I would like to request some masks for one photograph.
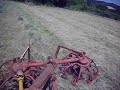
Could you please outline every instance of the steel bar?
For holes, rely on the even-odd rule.
[[[29,62],[30,63],[22,64],[22,67],[28,68],[29,67],[34,67],[47,65],[47,63],[45,62],[39,62],[35,63],[37,62],[33,63]]]
[[[28,50],[30,47],[29,45],[27,48],[21,56],[20,59],[24,58],[24,57],[28,51]]]
[[[44,85],[46,82],[50,77],[53,73],[54,72],[54,68],[52,64],[48,64],[47,66],[40,76],[33,82],[32,86],[30,86],[30,90],[34,90],[34,88],[41,88],[43,84]]]

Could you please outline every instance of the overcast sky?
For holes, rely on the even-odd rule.
[[[120,6],[120,0],[97,0],[99,1],[103,1],[116,4]]]

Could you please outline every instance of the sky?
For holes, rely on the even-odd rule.
[[[113,3],[119,5],[120,7],[120,0],[97,0],[100,1],[104,1],[109,3]]]

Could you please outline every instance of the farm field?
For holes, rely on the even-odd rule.
[[[61,45],[80,51],[85,51],[87,55],[88,56],[95,61],[100,71],[99,75],[100,74],[98,79],[93,82],[89,87],[85,82],[81,81],[76,85],[78,86],[72,86],[69,80],[65,80],[59,77],[57,79],[58,90],[119,90],[120,86],[120,31],[120,21],[118,21],[95,15],[86,13],[84,12],[68,10],[67,9],[51,7],[30,5],[21,3],[9,1],[0,1],[0,59],[2,63],[5,60],[20,56],[24,51],[30,42],[32,50],[32,59],[45,61],[49,55],[53,56],[55,51],[57,47],[57,45]]]

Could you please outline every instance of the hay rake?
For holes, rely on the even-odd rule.
[[[0,76],[1,74],[0,83],[0,90],[39,90],[57,90],[56,79],[57,79],[55,71],[55,69],[59,67],[60,73],[59,77],[60,75],[62,78],[66,78],[69,75],[73,76],[71,81],[72,85],[76,85],[76,82],[77,84],[79,80],[85,80],[87,84],[91,84],[91,83],[98,75],[98,69],[96,65],[93,60],[92,60],[85,55],[85,52],[79,52],[68,48],[63,46],[58,46],[57,50],[56,51],[54,59],[50,56],[48,56],[48,60],[45,62],[39,61],[39,63],[37,59],[37,61],[31,60],[31,55],[30,46],[28,46],[24,53],[19,57],[15,58],[11,60],[7,60],[7,61],[1,64],[0,69]],[[68,55],[67,55],[62,58],[58,58],[58,55],[60,51],[60,49],[63,49],[68,51],[69,52]],[[27,56],[27,58],[24,57]]]

